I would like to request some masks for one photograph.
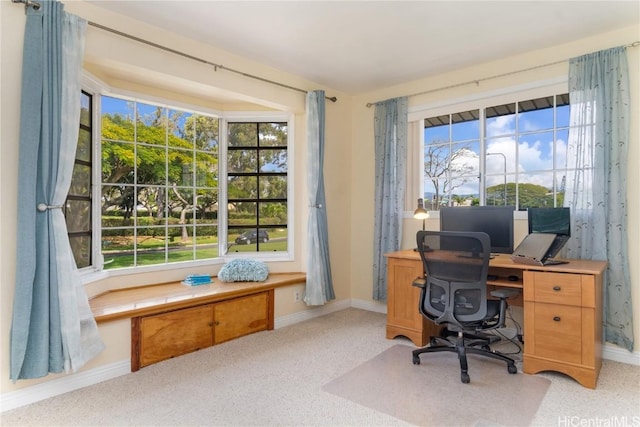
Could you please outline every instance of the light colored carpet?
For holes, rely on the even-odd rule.
[[[386,315],[352,308],[289,326],[251,335],[203,350],[146,367],[136,372],[0,414],[0,426],[320,426],[408,426],[412,423],[324,390],[324,386],[358,368],[395,345],[414,346],[405,338],[385,339]],[[552,383],[533,420],[511,426],[636,425],[640,417],[640,367],[605,360],[596,390],[587,389],[562,374],[544,373],[532,377],[549,379]],[[471,384],[462,385],[456,370],[447,375],[447,387],[453,390],[461,386],[473,387],[481,383],[476,360],[470,360]],[[481,410],[490,411],[510,406],[518,395],[528,395],[528,391],[524,389],[500,400],[487,396]],[[401,368],[427,370],[430,363],[424,355],[420,366],[413,366],[409,355],[405,357]],[[503,367],[497,374],[502,380],[526,375],[509,375]],[[479,421],[475,427],[495,426],[497,422]],[[460,412],[479,410],[462,402]],[[428,420],[418,420],[417,425],[435,425]],[[514,350],[512,344],[501,351]],[[371,391],[377,393],[377,385]]]
[[[530,424],[551,383],[549,379],[523,374],[508,374],[505,362],[491,360],[468,354],[469,373],[472,379],[469,384],[461,384],[459,363],[456,353],[434,353],[421,355],[421,365],[413,365],[411,352],[415,347],[396,345],[324,386],[324,390],[416,425],[437,426],[512,425],[524,426]]]

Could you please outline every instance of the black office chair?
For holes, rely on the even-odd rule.
[[[447,351],[458,353],[462,383],[470,383],[466,353],[472,353],[506,362],[509,374],[518,373],[513,359],[490,349],[488,336],[483,336],[482,331],[503,327],[507,305],[507,298],[515,295],[519,292],[514,289],[504,289],[492,291],[491,295],[496,299],[487,299],[487,288],[486,284],[490,255],[490,238],[486,233],[474,232],[418,231],[417,236],[418,251],[422,259],[426,275],[415,280],[412,285],[421,288],[419,309],[421,314],[437,324],[446,326],[445,333],[439,337],[431,337],[429,346],[413,350],[413,364],[420,365],[420,354]],[[456,337],[455,343],[446,339],[447,331]]]

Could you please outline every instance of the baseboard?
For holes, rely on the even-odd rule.
[[[64,376],[42,383],[0,395],[0,412],[7,411],[85,387],[131,373],[131,368],[130,359],[122,361],[118,362],[74,374]]]
[[[352,299],[350,307],[381,313],[386,314],[387,312],[387,306],[386,302],[377,302],[365,300],[356,299]]]
[[[0,412],[6,411],[30,404],[104,381],[131,373],[130,360],[125,360],[75,374],[62,377],[12,392],[0,394]],[[387,313],[386,304],[356,299],[332,302],[325,305],[312,308],[275,319],[274,325],[276,329],[291,325],[325,315],[348,308],[356,308],[381,313]],[[640,352],[629,352],[625,349],[606,343],[603,348],[603,358],[609,360],[635,365],[640,365]]]
[[[274,323],[274,328],[276,329],[294,324],[317,317],[348,308],[356,308],[381,313],[386,313],[386,303],[378,303],[369,301],[354,299],[327,303],[326,305],[315,307],[289,315],[278,317]]]
[[[321,306],[314,306],[308,309],[288,315],[276,318],[274,322],[274,328],[277,329],[328,314],[351,307],[350,300],[342,300],[340,301],[331,302]]]
[[[612,344],[605,343],[603,347],[603,359],[634,365],[640,365],[640,352],[636,351],[634,352],[630,352],[622,347],[616,346]]]

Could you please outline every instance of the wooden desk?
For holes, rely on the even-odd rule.
[[[503,287],[514,287],[523,289],[524,339],[523,372],[532,374],[547,370],[561,372],[573,378],[585,387],[595,388],[601,365],[602,345],[602,287],[603,273],[607,265],[606,261],[571,260],[568,264],[542,267],[514,263],[508,255],[499,255],[490,261],[489,275],[497,276],[496,280],[488,280],[487,284]],[[419,254],[411,249],[387,254],[387,317],[386,338],[391,339],[401,335],[411,339],[416,346],[426,346],[429,336],[438,334],[439,327],[422,316],[418,311],[420,289],[412,286],[413,279],[423,275],[423,267]],[[509,276],[517,277],[516,281],[508,280]]]

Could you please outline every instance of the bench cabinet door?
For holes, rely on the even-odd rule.
[[[213,305],[209,304],[140,318],[139,333],[139,356],[140,368],[169,358],[174,357],[208,347],[213,344]]]
[[[268,292],[263,292],[258,294],[242,297],[214,304],[214,321],[215,325],[214,334],[214,344],[225,342],[252,333],[269,329],[269,296]]]

